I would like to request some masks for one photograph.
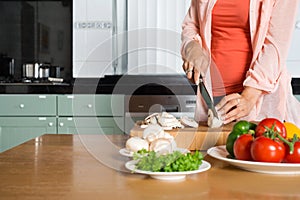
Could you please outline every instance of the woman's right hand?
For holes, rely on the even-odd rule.
[[[209,56],[207,52],[203,49],[199,43],[195,41],[190,41],[187,45],[185,49],[185,56],[183,59],[183,68],[186,73],[187,78],[192,82],[198,85],[199,83],[199,79],[200,75],[204,78],[209,65]]]

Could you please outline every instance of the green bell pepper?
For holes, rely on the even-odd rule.
[[[253,133],[255,132],[256,124],[249,122],[245,120],[239,120],[233,127],[233,129],[228,136],[226,142],[226,149],[231,157],[234,158],[235,156],[233,150],[234,143],[235,141],[240,135],[249,133]]]

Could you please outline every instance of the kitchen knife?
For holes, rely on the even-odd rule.
[[[203,81],[203,78],[200,76],[199,86],[200,90],[200,92],[205,102],[206,103],[208,108],[212,110],[214,117],[217,117],[215,118],[219,119],[218,114],[216,110],[212,99],[208,92],[208,91]]]

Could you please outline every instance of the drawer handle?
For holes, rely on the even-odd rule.
[[[87,106],[88,108],[92,108],[93,107],[92,104],[88,104]]]
[[[64,126],[64,123],[61,122],[60,124],[59,122],[59,126],[62,127]]]
[[[52,124],[54,123],[50,122],[48,123],[49,127],[52,127],[54,125]]]
[[[24,108],[26,106],[24,104],[20,104],[19,106],[20,108]]]

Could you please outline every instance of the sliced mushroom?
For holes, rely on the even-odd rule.
[[[186,116],[182,116],[180,120],[181,123],[185,126],[196,128],[198,127],[198,123],[193,119]]]
[[[168,113],[164,112],[162,113],[158,116],[157,117],[158,123],[166,130],[170,130],[174,128],[183,128],[183,126],[177,118],[176,120],[176,117]]]
[[[219,117],[214,116],[213,112],[210,108],[208,111],[208,120],[207,122],[209,127],[212,128],[217,128],[222,126],[223,125],[223,121],[219,119],[217,118]]]

